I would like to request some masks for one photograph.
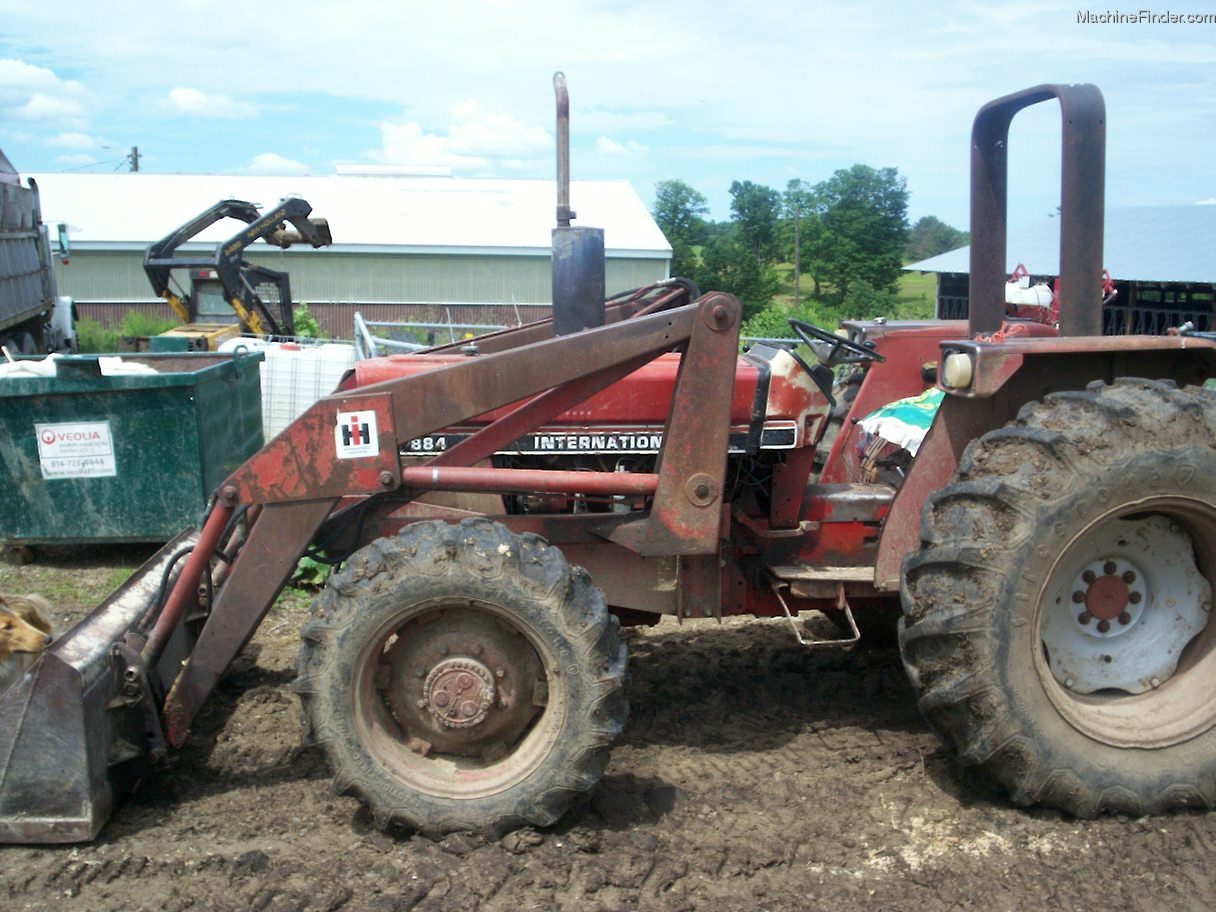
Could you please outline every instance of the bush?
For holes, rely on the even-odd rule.
[[[841,320],[853,318],[838,305],[819,299],[812,299],[803,302],[797,310],[787,303],[776,301],[753,316],[745,320],[741,328],[741,335],[750,337],[794,339],[795,335],[788,322],[791,317],[813,324],[831,332],[836,330]]]
[[[323,337],[317,320],[311,313],[306,303],[302,302],[295,306],[293,311],[294,333],[295,337],[319,339]]]
[[[881,316],[891,318],[899,305],[896,295],[887,289],[876,288],[864,280],[857,280],[850,284],[843,301],[841,309],[848,319],[870,319]]]
[[[88,317],[82,317],[76,323],[77,341],[79,353],[84,354],[112,353],[118,350],[119,331],[105,328],[98,320]]]
[[[129,310],[123,316],[118,334],[127,337],[148,337],[159,335],[180,325],[174,317],[133,310]]]
[[[785,339],[794,339],[794,334],[788,323],[789,318],[794,317],[814,323],[813,315],[806,306],[800,307],[796,313],[791,306],[781,302],[774,302],[743,321],[740,335],[747,337]]]

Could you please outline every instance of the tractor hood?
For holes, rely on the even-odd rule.
[[[597,393],[501,452],[515,454],[589,453],[596,452],[644,453],[658,450],[682,359],[678,353],[667,353]],[[737,359],[731,410],[731,452],[755,452],[761,449],[789,449],[805,445],[810,427],[828,412],[827,400],[788,351],[759,345]],[[449,366],[476,355],[444,353],[395,355],[359,361],[343,386],[347,389],[364,388],[381,382]],[[411,441],[404,450],[413,453],[427,453],[445,450],[473,431],[517,407],[518,403],[482,415],[467,424]]]

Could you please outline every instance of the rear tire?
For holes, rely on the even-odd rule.
[[[963,456],[955,482],[927,500],[922,517],[922,548],[903,563],[901,652],[923,713],[963,758],[1008,788],[1015,803],[1054,806],[1082,818],[1107,810],[1137,814],[1216,805],[1216,624],[1211,623],[1212,575],[1216,570],[1216,394],[1198,388],[1179,390],[1169,382],[1126,380],[1048,396],[1023,408],[1016,421],[973,442]]]
[[[296,690],[301,696],[307,739],[320,745],[334,771],[333,790],[363,799],[381,829],[400,824],[434,835],[463,830],[502,832],[521,825],[551,825],[576,795],[593,787],[607,763],[609,744],[621,732],[627,711],[623,694],[626,654],[602,597],[581,568],[569,566],[559,551],[532,534],[516,535],[488,520],[474,519],[459,523],[423,522],[407,526],[396,538],[378,540],[355,554],[314,605],[312,621],[304,628]]]

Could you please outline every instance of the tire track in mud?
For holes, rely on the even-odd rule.
[[[0,907],[9,912],[113,912],[144,909],[320,912],[377,910],[681,910],[764,909],[780,912],[820,907],[841,910],[1095,908],[1206,910],[1216,906],[1216,816],[1184,813],[1146,820],[1112,817],[1079,823],[1049,811],[1023,811],[964,776],[917,715],[897,654],[881,649],[804,650],[783,623],[665,624],[630,636],[630,717],[602,782],[553,829],[517,831],[497,841],[460,833],[435,842],[405,832],[382,835],[355,801],[333,796],[318,753],[300,747],[298,704],[289,689],[296,648],[295,619],[272,618],[205,707],[190,743],[167,774],[151,778],[117,812],[97,843],[74,847],[0,847]]]

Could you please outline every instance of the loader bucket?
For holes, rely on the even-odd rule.
[[[138,629],[146,627],[166,570],[173,570],[173,555],[193,542],[197,533],[189,532],[170,542],[79,624],[69,630],[41,655],[29,672],[0,693],[0,843],[66,843],[92,840],[107,820],[120,793],[165,754],[156,707],[161,682],[150,683],[138,659]],[[178,668],[185,655],[184,631],[167,649],[157,669]]]

